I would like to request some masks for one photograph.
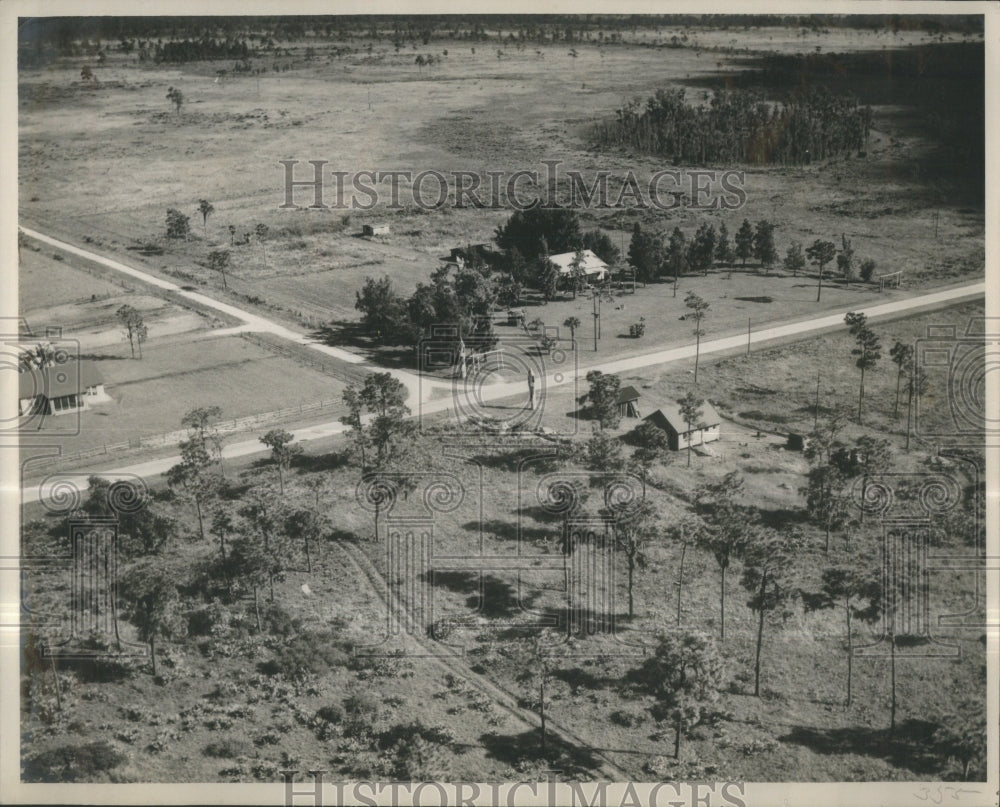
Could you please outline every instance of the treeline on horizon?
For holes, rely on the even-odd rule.
[[[638,100],[632,100],[616,111],[616,119],[596,123],[592,131],[592,142],[598,148],[633,149],[647,154],[667,157],[676,163],[705,164],[727,162],[755,164],[804,164],[864,148],[872,123],[872,108],[860,106],[854,97],[834,94],[824,87],[813,87],[792,96],[782,103],[768,103],[760,93],[749,90],[721,90],[712,96],[707,106],[695,106],[686,100],[684,88],[660,89],[643,104]]]
[[[784,27],[817,30],[841,28],[871,30],[920,30],[932,33],[947,31],[978,33],[984,30],[982,15],[788,15],[742,14],[689,15],[677,14],[643,15],[586,14],[572,15],[492,15],[371,15],[221,16],[194,17],[168,16],[118,17],[113,16],[22,18],[18,30],[19,45],[28,45],[38,40],[55,45],[83,39],[117,40],[121,38],[201,39],[207,37],[241,37],[262,32],[281,40],[318,36],[334,38],[381,38],[405,31],[419,37],[429,31],[435,37],[502,39],[517,31],[517,37],[531,40],[570,41],[602,30],[625,31],[662,27],[716,28]]]

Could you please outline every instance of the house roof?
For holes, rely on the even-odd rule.
[[[687,432],[688,428],[677,404],[669,401],[644,419],[652,422],[662,428],[668,426],[677,433],[682,434]],[[702,428],[708,428],[720,424],[721,418],[711,403],[706,400],[702,406]]]
[[[51,399],[79,393],[90,387],[102,384],[103,378],[94,363],[86,360],[68,361],[40,369],[22,370],[19,375],[19,397],[23,399],[43,395]]]
[[[580,265],[585,274],[602,274],[608,271],[608,267],[592,250],[586,249],[582,251],[583,253],[583,260]],[[572,265],[576,257],[577,253],[574,251],[549,256],[549,260],[556,265],[561,274],[569,274],[572,270]]]
[[[616,403],[621,404],[636,400],[640,397],[640,393],[632,386],[625,386],[619,390]]]

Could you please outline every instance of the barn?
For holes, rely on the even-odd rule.
[[[88,409],[90,404],[106,401],[108,397],[104,390],[104,382],[100,373],[92,362],[82,360],[78,362],[68,362],[33,370],[23,369],[19,375],[19,415],[38,413],[57,415]]]
[[[665,404],[644,419],[667,432],[670,449],[675,451],[719,440],[721,420],[717,410],[706,400],[702,406],[702,422],[690,431],[676,403]]]

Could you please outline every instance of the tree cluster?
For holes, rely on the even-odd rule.
[[[814,86],[793,94],[780,102],[771,102],[758,92],[747,90],[723,90],[713,93],[707,105],[693,105],[687,101],[685,88],[659,90],[643,104],[635,99],[617,110],[615,120],[597,123],[591,136],[597,147],[629,148],[691,164],[733,163],[799,165],[862,149],[868,136],[872,117],[870,108],[861,106],[855,97],[835,94],[825,87]]]

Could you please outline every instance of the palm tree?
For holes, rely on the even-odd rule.
[[[214,210],[214,206],[208,201],[202,198],[199,202],[199,211],[203,218],[203,228],[207,230],[207,218]]]
[[[566,319],[563,324],[566,327],[570,329],[571,335],[571,341],[575,342],[575,330],[581,326],[581,322],[576,316],[571,316]]]

